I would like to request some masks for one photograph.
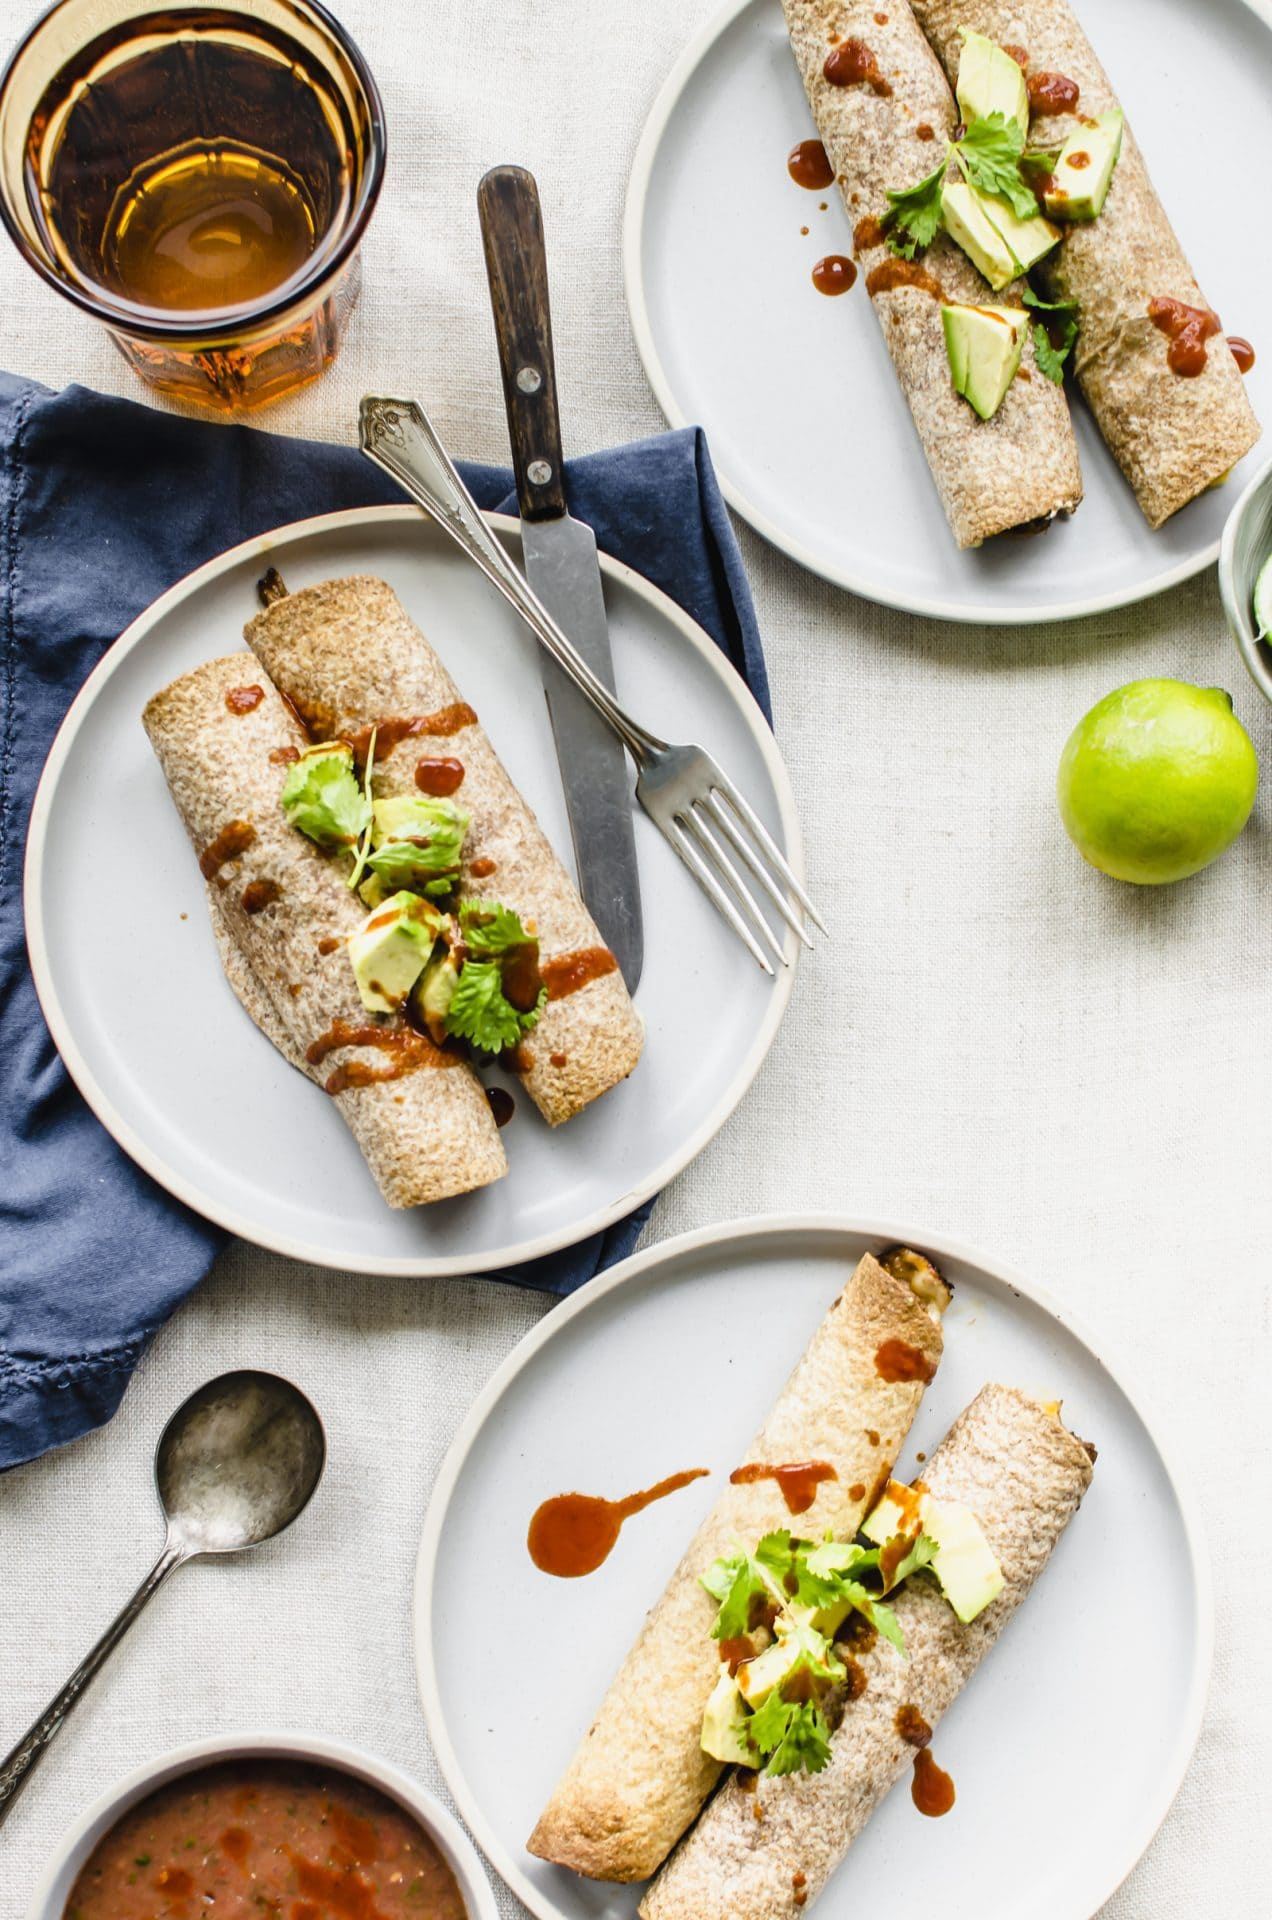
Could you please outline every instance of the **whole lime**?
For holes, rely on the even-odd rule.
[[[1169,679],[1145,679],[1121,687],[1097,703],[1075,728],[1064,749],[1058,770],[1057,797],[1064,826],[1085,860],[1111,876],[1145,886],[1173,882],[1200,871],[1218,857],[1240,833],[1253,809],[1259,769],[1251,740],[1233,712],[1229,693]]]

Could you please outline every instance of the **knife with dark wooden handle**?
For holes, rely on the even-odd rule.
[[[530,584],[606,687],[616,688],[595,536],[591,528],[571,515],[565,492],[541,209],[534,177],[521,167],[500,166],[487,173],[479,184],[478,201],[522,524],[523,563]],[[643,961],[643,929],[633,827],[632,779],[620,741],[555,663],[543,653],[541,666],[572,834],[580,892],[601,933],[616,956],[629,992],[637,986]]]

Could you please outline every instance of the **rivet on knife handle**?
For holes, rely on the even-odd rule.
[[[536,182],[524,168],[504,165],[490,170],[479,183],[478,201],[522,520],[559,518],[568,511],[561,475],[562,455],[540,205]]]

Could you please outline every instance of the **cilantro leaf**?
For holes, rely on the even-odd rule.
[[[1020,164],[1025,137],[1018,123],[997,112],[986,117],[973,120],[956,147],[959,164],[967,180],[982,192],[1003,196],[1020,219],[1037,217],[1039,210],[1036,195],[1021,173]]]
[[[943,185],[949,161],[944,159],[931,174],[909,189],[887,192],[888,210],[881,222],[891,251],[911,261],[917,250],[929,246],[935,238],[940,224]]]
[[[1027,286],[1022,291],[1023,304],[1037,311],[1078,316],[1078,302],[1074,299],[1063,299],[1053,302],[1046,301],[1036,294],[1031,287]]]
[[[503,993],[501,971],[498,961],[467,960],[461,968],[456,986],[445,1015],[445,1028],[448,1033],[466,1040],[480,1051],[495,1054],[515,1046],[523,1034],[536,1024],[542,1005],[526,1014],[513,1007]]]
[[[352,751],[344,742],[331,742],[305,752],[289,768],[280,797],[280,805],[289,823],[322,847],[354,847],[370,822],[370,807],[354,775]]]
[[[749,1633],[752,1627],[752,1602],[759,1595],[767,1601],[775,1597],[761,1568],[748,1556],[741,1552],[716,1560],[701,1577],[701,1585],[721,1605],[711,1631],[713,1638],[719,1640],[738,1638]]]
[[[904,1658],[908,1658],[907,1648],[900,1625],[892,1608],[875,1598],[871,1602],[868,1610],[864,1609],[866,1616],[879,1632],[895,1649]]]
[[[821,1709],[813,1703],[796,1704],[782,1699],[780,1692],[774,1692],[752,1719],[747,1728],[748,1737],[760,1757],[767,1757],[764,1771],[767,1776],[778,1776],[799,1771],[815,1773],[824,1769],[831,1757],[829,1728]]]
[[[462,902],[459,909],[459,921],[465,943],[473,953],[494,958],[531,943],[532,939],[515,911],[497,903],[479,899],[470,899]]]

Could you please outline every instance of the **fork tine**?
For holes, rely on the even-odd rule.
[[[811,950],[814,944],[801,917],[792,908],[785,894],[775,881],[768,869],[719,799],[713,788],[703,801],[732,845],[745,861],[762,888],[806,948]]]
[[[711,871],[678,816],[673,816],[664,830],[712,903],[741,939],[763,970],[773,977],[775,969],[717,879]]]
[[[700,799],[696,799],[682,816],[685,825],[714,864],[728,887],[750,914],[753,925],[767,945],[773,957],[784,967],[790,965],[783,944],[779,941],[741,874],[711,827],[710,820]]]
[[[713,788],[721,793],[744,824],[748,826],[784,881],[799,901],[816,927],[824,933],[829,933],[806,892],[794,876],[786,860],[765,826],[730,780],[717,768],[714,775]]]

